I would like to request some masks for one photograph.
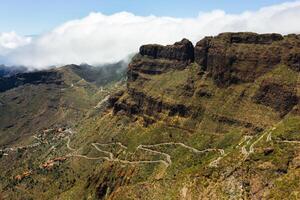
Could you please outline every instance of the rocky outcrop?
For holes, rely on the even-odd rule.
[[[141,47],[138,55],[134,58],[129,66],[128,75],[129,80],[136,80],[140,73],[156,75],[163,73],[171,69],[184,69],[190,63],[194,61],[202,67],[202,69],[208,72],[218,86],[225,87],[231,84],[243,83],[248,82],[253,82],[255,79],[271,70],[279,64],[284,64],[296,71],[300,71],[300,39],[299,35],[291,35],[283,36],[279,34],[259,34],[258,33],[223,33],[214,37],[206,37],[198,42],[194,48],[191,42],[185,39],[172,45],[163,46],[155,44],[145,45]]]
[[[298,72],[300,72],[300,53],[299,49],[295,48],[291,50],[290,53],[285,55],[284,58],[284,63],[290,67],[292,69]]]
[[[108,102],[108,107],[111,108],[112,108],[115,104],[120,98],[124,93],[124,91],[120,91],[116,93],[110,96],[109,95]]]
[[[159,117],[160,112],[171,116],[190,117],[195,115],[196,111],[203,109],[188,103],[172,103],[164,101],[159,94],[153,97],[143,90],[143,87],[147,85],[149,80],[156,75],[162,74],[174,70],[185,70],[189,66],[196,66],[195,75],[193,78],[189,78],[180,88],[176,88],[178,95],[187,98],[193,98],[195,97],[208,100],[213,98],[215,91],[208,85],[196,84],[207,78],[212,79],[215,84],[220,88],[242,83],[251,83],[280,65],[286,65],[296,72],[300,71],[300,39],[299,35],[291,35],[283,36],[279,34],[234,33],[223,33],[214,37],[206,37],[198,42],[194,48],[191,42],[185,39],[172,45],[165,46],[154,44],[145,45],[141,46],[139,53],[134,57],[129,65],[127,74],[128,78],[127,91],[121,94],[114,95],[110,98],[109,103],[115,113],[123,112],[129,115],[142,115],[151,116],[155,118]],[[252,100],[256,103],[271,107],[282,116],[291,111],[298,102],[298,98],[293,86],[281,85],[277,83],[264,82],[254,96]],[[235,124],[258,131],[262,131],[260,127],[253,127],[249,124],[220,120],[221,123]]]
[[[267,34],[245,33],[224,33],[214,37],[207,37],[197,43],[195,50],[195,62],[199,64],[202,68],[208,72],[218,86],[226,86],[233,84],[253,81],[258,77],[269,71],[279,64],[286,64],[291,68],[299,71],[300,61],[300,40],[298,35],[290,35],[284,37],[278,34]]]
[[[256,125],[246,121],[244,121],[237,119],[224,116],[212,114],[212,119],[222,124],[226,124],[231,126],[235,126],[244,127],[252,130],[256,133],[258,133],[264,131],[264,128],[260,126]]]
[[[280,85],[277,83],[273,83],[268,81],[264,81],[261,85],[259,89],[253,98],[256,103],[262,104],[270,107],[281,113],[282,117],[283,116],[293,109],[293,107],[298,104],[298,98],[296,92],[296,90],[290,86]]]
[[[150,116],[157,118],[159,118],[160,113],[164,113],[165,115],[186,117],[191,115],[191,110],[187,106],[167,103],[158,98],[154,98],[144,93],[138,88],[131,86],[131,82],[139,81],[139,82],[143,83],[147,82],[141,74],[154,75],[161,74],[173,70],[184,70],[190,63],[194,62],[194,48],[192,43],[186,39],[171,45],[164,46],[160,45],[145,45],[140,48],[139,54],[134,57],[129,65],[129,68],[127,73],[128,77],[128,88],[127,92],[128,96],[127,98],[119,98],[123,95],[114,95],[110,100],[110,104],[113,108],[113,113],[125,113],[128,115],[139,115],[143,116],[144,120],[147,125],[155,122]]]
[[[128,75],[128,80],[132,81],[136,80],[140,73],[149,74],[160,74],[172,69],[183,69],[190,63],[194,62],[194,48],[192,43],[186,39],[181,40],[183,41],[177,42],[173,45],[169,45],[165,46],[155,44],[145,45],[140,48],[139,54],[135,56],[129,66]]]
[[[119,112],[123,112],[128,115],[134,115],[138,114],[152,116],[159,117],[159,113],[165,113],[169,116],[174,116],[187,117],[191,116],[196,109],[187,106],[182,104],[172,104],[164,102],[160,99],[156,99],[141,92],[135,89],[131,88],[128,92],[130,98],[119,100],[121,96],[115,95],[111,99],[110,101],[113,106],[113,111],[115,114]]]
[[[177,42],[173,45],[161,46],[163,45],[144,45],[140,47],[140,54],[143,56],[148,56],[155,59],[160,58],[172,60],[184,61],[188,61],[193,62],[194,60],[194,49],[193,45],[189,40],[185,39],[181,40],[183,41]]]
[[[236,43],[253,44],[271,44],[276,41],[280,41],[284,39],[282,35],[273,33],[274,34],[263,34],[249,33],[245,32],[247,33],[225,33],[218,35],[221,37],[227,37],[230,41],[230,43]]]

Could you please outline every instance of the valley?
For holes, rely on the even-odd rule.
[[[0,196],[5,199],[100,199],[298,199],[300,188],[300,86],[299,58],[300,50],[300,35],[292,35],[241,33],[223,33],[217,36],[203,38],[194,46],[187,38],[168,46],[150,44],[142,46],[125,69],[120,74],[121,65],[109,66],[106,73],[105,69],[72,65],[50,69],[50,76],[47,72],[29,72],[1,79],[7,88],[0,93],[1,110],[0,141]],[[30,73],[36,78],[32,81]]]

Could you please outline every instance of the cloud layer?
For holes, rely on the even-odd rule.
[[[82,19],[70,21],[61,25],[50,32],[34,38],[19,36],[15,32],[5,33],[0,33],[0,62],[9,65],[23,65],[33,68],[44,68],[48,66],[68,64],[72,63],[77,64],[83,63],[96,64],[110,63],[124,59],[130,54],[137,52],[140,45],[148,43],[154,43],[167,44],[180,40],[184,37],[196,42],[205,36],[210,35],[215,35],[221,32],[236,31],[249,31],[261,33],[274,32],[285,34],[292,33],[300,33],[300,1],[296,1],[263,8],[253,12],[246,12],[239,14],[228,14],[221,10],[217,10],[201,13],[196,18],[177,18],[150,16],[144,17],[125,12],[118,13],[111,15],[106,15],[99,13],[92,13],[88,16]]]
[[[5,33],[0,33],[0,55],[4,55],[15,49],[20,47],[23,46],[27,45],[31,43],[31,38],[29,37],[23,37],[18,35],[14,32],[9,32]]]

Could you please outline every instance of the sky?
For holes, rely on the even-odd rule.
[[[0,0],[0,28],[0,32],[6,32],[14,30],[16,32],[23,35],[37,35],[49,31],[64,22],[75,19],[82,18],[93,12],[100,12],[109,15],[120,12],[125,11],[141,16],[156,15],[156,16],[185,17],[196,17],[201,12],[207,12],[218,9],[223,10],[228,13],[240,13],[246,11],[253,11],[263,7],[286,2],[283,0],[49,0]]]
[[[292,33],[300,33],[300,0],[291,1],[277,0],[145,0],[22,0],[0,0],[0,64],[13,65],[25,65],[32,69],[36,68],[40,69],[54,65],[58,66],[73,63],[78,64],[82,63],[99,64],[115,62],[121,60],[138,51],[140,45],[150,43],[170,44],[185,37],[195,43],[205,36],[228,31],[249,31],[261,33],[274,32],[285,34]]]

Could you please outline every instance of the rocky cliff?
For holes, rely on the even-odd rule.
[[[192,43],[186,39],[181,40],[183,41],[177,42],[173,45],[164,46],[160,45],[145,45],[140,48],[140,53],[134,57],[133,61],[129,64],[128,76],[129,80],[135,80],[137,77],[139,72],[147,74],[159,74],[172,69],[184,69],[189,63],[194,62],[194,48]]]
[[[165,187],[160,181],[155,187],[164,189],[171,199],[185,198],[196,199],[271,199],[298,198],[294,195],[300,191],[300,185],[294,181],[299,178],[300,103],[300,35],[291,35],[244,33],[223,33],[214,37],[206,37],[193,46],[191,42],[185,39],[172,45],[163,46],[159,45],[144,45],[129,65],[127,88],[111,97],[109,101],[113,116],[120,119],[130,119],[128,131],[114,137],[130,145],[144,143],[150,144],[152,153],[157,151],[164,155],[170,152],[171,159],[176,162],[161,180],[168,182]],[[178,149],[173,152],[166,146],[170,145],[175,148],[176,144],[183,147],[185,143],[201,149],[214,148],[224,149],[224,155],[212,160],[204,156],[197,160],[184,154]],[[155,194],[157,199],[164,199],[166,196],[147,184],[151,188],[147,191],[136,185],[129,191],[119,189],[112,193],[112,197],[119,198],[125,194],[130,196],[139,193],[142,197]]]
[[[299,53],[300,44],[299,35],[292,35],[282,36],[278,34],[261,34],[261,35],[253,33],[224,33],[214,37],[207,37],[197,43],[195,49],[195,60],[203,69],[208,71],[212,77],[219,86],[227,86],[230,84],[248,82],[253,82],[255,79],[273,69],[280,64],[285,64],[294,70],[299,71],[299,59],[300,51]]]
[[[300,183],[300,76],[299,64],[300,40],[299,35],[260,34],[250,33],[224,33],[214,37],[207,37],[199,41],[195,46],[186,39],[171,45],[164,46],[153,44],[143,46],[128,66],[126,87],[116,84],[111,84],[103,89],[90,84],[102,82],[98,76],[101,72],[96,73],[89,68],[71,65],[59,70],[64,81],[64,85],[48,84],[39,84],[39,78],[31,84],[24,84],[0,93],[0,112],[6,113],[0,117],[0,125],[7,124],[3,129],[0,142],[15,141],[13,146],[4,146],[0,153],[0,192],[12,199],[114,199],[248,199],[299,199]],[[46,127],[34,135],[31,141],[20,138],[20,130],[50,119],[55,119],[50,127]],[[45,95],[41,95],[40,91],[51,97],[52,106],[54,93],[60,115],[43,114],[49,111],[48,103],[36,111],[36,106],[46,101]],[[38,113],[27,122],[28,116],[16,118],[20,125],[17,130],[10,123],[15,115],[9,115],[16,110],[22,113]],[[76,124],[65,124],[77,114]],[[58,86],[57,93],[47,87]],[[1,110],[10,104],[11,110]],[[14,135],[6,139],[8,131]],[[33,112],[27,106],[32,106]]]
[[[169,116],[178,115],[183,117],[192,116],[196,116],[203,107],[197,103],[191,104],[187,98],[195,96],[209,98],[213,95],[207,86],[203,85],[197,88],[195,83],[205,79],[210,78],[218,88],[227,88],[233,85],[238,85],[257,82],[259,88],[252,97],[251,101],[255,103],[264,105],[272,108],[283,116],[289,112],[294,106],[298,104],[299,98],[297,94],[297,82],[289,81],[281,81],[276,79],[264,77],[273,70],[282,68],[282,66],[286,66],[295,73],[299,73],[300,53],[300,35],[291,35],[283,36],[276,34],[234,33],[224,33],[214,37],[206,37],[198,42],[195,47],[186,39],[171,45],[164,46],[160,45],[145,45],[140,48],[139,54],[134,57],[128,68],[128,87],[127,92],[123,98],[119,95],[111,98],[111,106],[114,106],[114,112],[119,112],[121,109],[129,114],[134,114],[143,113],[149,116],[159,117],[159,113],[166,112]],[[150,91],[144,90],[150,85],[153,87],[163,87],[163,85],[152,86],[152,82],[158,78],[161,74],[169,72],[173,70],[184,71],[193,67],[193,74],[189,74],[185,83],[176,88],[176,92],[180,93],[174,101],[164,100],[163,96],[167,96],[172,91],[159,91],[162,93],[155,95],[150,95],[151,91],[160,89],[158,88],[149,88]],[[186,102],[179,102],[180,98],[185,98]],[[177,77],[169,77],[173,80]],[[120,101],[116,100],[120,97]]]

